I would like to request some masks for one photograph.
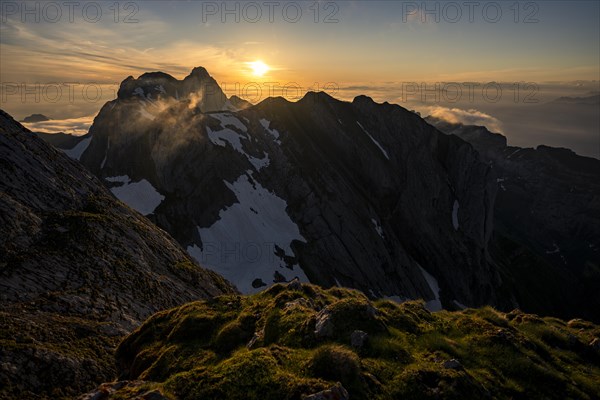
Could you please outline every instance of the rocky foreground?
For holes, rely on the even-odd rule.
[[[154,315],[119,345],[116,357],[121,381],[104,385],[81,399],[277,399],[520,399],[597,399],[600,392],[600,326],[581,320],[564,321],[520,312],[501,313],[489,307],[452,312],[428,312],[423,302],[412,301],[400,304],[385,300],[373,302],[358,291],[341,288],[322,289],[317,286],[294,281],[286,285],[278,284],[263,292],[252,296],[225,295],[209,300],[191,303]]]
[[[115,199],[103,185],[76,162],[44,142],[0,110],[0,398],[20,399],[55,398],[71,398],[116,376],[112,353],[121,338],[155,312],[191,301],[236,291],[231,285],[215,273],[200,268],[170,236],[137,213]]]

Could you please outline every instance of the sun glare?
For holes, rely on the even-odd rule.
[[[256,76],[260,77],[270,70],[269,66],[268,66],[263,62],[259,60],[260,61],[256,61],[248,63],[251,69],[254,76]]]

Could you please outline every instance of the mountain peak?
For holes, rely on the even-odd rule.
[[[199,79],[203,79],[212,78],[206,69],[207,68],[201,67],[203,66],[200,66],[193,68],[189,76],[187,77],[198,77]]]
[[[169,74],[162,72],[148,72],[141,75],[136,79],[130,76],[121,83],[118,93],[118,100],[137,99],[144,102],[149,101],[154,101],[160,98],[166,98],[185,99],[193,94],[199,96],[195,102],[202,112],[217,111],[223,109],[227,98],[216,81],[212,78],[204,67],[197,67],[192,70],[190,74],[182,80],[178,80]]]
[[[21,121],[19,122],[29,123],[42,122],[51,120],[52,119],[42,114],[32,114],[26,117]]]
[[[171,81],[176,81],[177,79],[170,75],[161,71],[158,71],[154,72],[147,72],[143,74],[138,77],[138,80],[163,80],[163,79]]]

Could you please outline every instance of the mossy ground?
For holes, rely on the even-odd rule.
[[[372,303],[358,291],[336,288],[325,290],[309,284],[295,290],[284,285],[276,285],[262,293],[248,297],[231,295],[193,303],[156,314],[121,343],[117,351],[118,368],[123,372],[122,379],[140,379],[152,383],[168,397],[186,399],[297,399],[330,387],[339,381],[349,391],[351,399],[446,399],[489,398],[592,399],[600,397],[600,354],[588,344],[600,334],[600,327],[581,320],[566,322],[553,318],[544,318],[515,311],[505,314],[488,307],[454,312],[429,313],[421,302],[395,303],[383,300]],[[334,328],[329,338],[317,338],[314,332],[318,313],[327,306]],[[360,349],[351,348],[350,336],[357,328],[370,334],[367,343]],[[460,361],[459,368],[446,368],[443,363],[452,359]]]
[[[123,336],[114,324],[72,316],[14,308],[0,310],[0,367],[9,369],[4,371],[3,377],[0,381],[0,399],[72,399],[81,393],[95,387],[96,383],[112,378],[116,372],[114,365],[114,349]],[[35,393],[29,391],[32,386],[39,388]]]

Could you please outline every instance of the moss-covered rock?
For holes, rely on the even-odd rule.
[[[123,379],[146,381],[170,399],[300,399],[341,384],[352,399],[451,399],[482,398],[597,399],[600,393],[600,355],[591,343],[600,335],[600,327],[582,320],[565,321],[525,314],[517,310],[506,314],[487,307],[454,312],[443,311],[432,314],[418,301],[399,304],[385,300],[371,302],[358,291],[336,288],[326,290],[312,285],[279,285],[252,296],[222,296],[206,301],[193,303],[157,314],[122,342],[116,351]],[[351,348],[350,337],[357,329],[366,332],[369,338],[361,348]],[[325,314],[331,326],[329,335],[319,335],[315,326]],[[133,398],[117,390],[118,398]]]

